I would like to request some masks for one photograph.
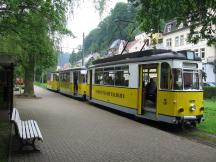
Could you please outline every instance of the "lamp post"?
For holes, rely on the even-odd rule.
[[[82,53],[82,66],[84,66],[84,42],[85,36],[83,31],[83,40]]]

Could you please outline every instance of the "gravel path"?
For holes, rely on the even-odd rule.
[[[105,161],[117,161],[115,162],[125,161],[132,162],[130,161],[159,162],[216,162],[216,149],[189,140],[149,126],[101,109],[87,103],[83,102],[52,92],[36,87],[35,86],[36,95],[42,97],[41,99],[16,99],[15,103],[20,112],[22,119],[33,119],[37,120],[44,137],[44,143],[37,143],[41,151],[39,152],[31,152],[20,154],[12,151],[10,161],[28,162],[29,161],[41,162],[50,161],[55,162],[82,161],[96,161],[100,162]],[[14,149],[14,144],[11,145]]]

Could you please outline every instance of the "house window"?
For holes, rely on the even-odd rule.
[[[175,39],[175,46],[178,47],[179,45],[179,36],[176,36]]]
[[[184,44],[184,35],[181,35],[180,38],[180,46],[183,46]]]
[[[172,45],[172,39],[170,38],[168,39],[166,39],[166,45],[167,47],[171,47]]]
[[[167,32],[171,32],[171,24],[168,24],[167,27]]]
[[[200,50],[196,49],[194,51],[197,57],[198,55],[199,57],[199,51]]]
[[[205,57],[205,48],[201,48],[200,51],[200,55],[203,60]]]

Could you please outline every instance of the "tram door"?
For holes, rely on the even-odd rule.
[[[143,76],[142,81],[142,113],[146,111],[156,112],[156,104],[157,98],[156,100],[157,94],[157,83],[158,79],[157,72],[158,64],[151,64],[149,65],[142,65],[143,72],[142,73]]]
[[[75,96],[78,92],[78,71],[74,71],[73,76],[74,81],[73,79],[74,86],[74,94]]]

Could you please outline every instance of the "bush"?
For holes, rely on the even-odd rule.
[[[209,99],[216,98],[216,87],[203,87],[204,93],[204,99]]]

